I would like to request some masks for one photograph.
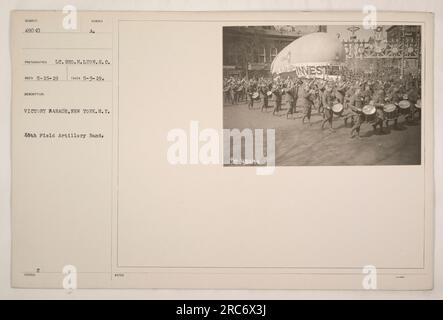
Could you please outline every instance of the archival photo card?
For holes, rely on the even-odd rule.
[[[433,287],[434,178],[433,173],[434,146],[433,15],[428,13],[378,12],[375,20],[360,12],[178,12],[80,11],[15,11],[11,13],[12,112],[12,287],[22,288],[128,288],[427,290]]]

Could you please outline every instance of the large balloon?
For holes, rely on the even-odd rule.
[[[322,32],[317,32],[306,35],[295,40],[283,49],[276,57],[272,63],[271,68],[271,72],[275,74],[294,72],[300,76],[315,77],[327,73],[327,67],[341,65],[345,60],[346,56],[345,49],[341,41],[334,35]]]

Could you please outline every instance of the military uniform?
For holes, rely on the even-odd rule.
[[[414,87],[407,91],[408,99],[411,105],[410,109],[410,113],[409,117],[411,121],[415,118],[414,117],[416,110],[416,106],[415,106],[418,100],[419,95],[418,93],[418,89]]]
[[[384,118],[385,118],[383,110],[384,98],[384,92],[383,90],[379,90],[375,92],[375,93],[372,100],[374,105],[376,108],[376,117],[373,123],[372,124],[374,131],[376,130],[379,125],[380,127],[380,131],[383,132],[383,126]]]
[[[360,129],[362,124],[364,121],[364,117],[362,111],[363,106],[364,102],[364,98],[360,93],[356,92],[351,96],[350,103],[350,107],[352,111],[356,114],[356,117],[354,117],[355,122],[352,128],[350,133],[352,138],[353,136],[356,131],[358,138],[360,134]]]
[[[263,97],[263,104],[261,109],[263,112],[263,109],[267,110],[269,101],[268,95],[267,94],[268,90],[268,86],[264,85],[262,85],[260,89],[261,92]]]
[[[298,90],[297,86],[293,86],[287,89],[287,102],[289,106],[288,105],[287,117],[287,119],[290,114],[292,115],[296,113],[296,106],[297,94]]]
[[[333,115],[332,106],[334,102],[335,98],[331,90],[327,90],[323,93],[322,100],[323,105],[324,109],[323,111],[324,113],[324,119],[322,123],[321,127],[323,130],[325,123],[329,123],[330,128],[332,131],[333,127],[332,125],[333,119]]]
[[[273,92],[273,93],[275,97],[275,107],[273,113],[273,115],[281,111],[282,97],[282,93],[280,88],[276,88]]]
[[[337,88],[336,88],[335,92],[335,96],[337,101],[342,104],[344,103],[344,99],[346,90],[346,86],[343,84],[342,84]]]
[[[254,107],[254,102],[253,95],[256,91],[256,88],[254,84],[250,84],[247,91],[249,99],[248,107],[249,109],[253,109]]]
[[[307,118],[309,122],[310,121],[312,106],[312,102],[310,99],[310,91],[308,87],[305,85],[301,85],[298,90],[297,97],[296,106],[298,107],[299,106],[303,108],[304,112],[304,116],[302,120],[303,123],[305,118]]]

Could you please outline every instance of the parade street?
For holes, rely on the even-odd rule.
[[[286,109],[281,110],[281,116],[272,116],[273,107],[261,112],[261,102],[256,103],[253,110],[248,109],[247,102],[240,104],[224,106],[224,128],[231,129],[275,129],[276,143],[276,153],[275,158],[277,166],[283,166],[324,165],[328,166],[339,165],[393,165],[397,164],[412,165],[420,164],[420,121],[407,122],[404,118],[400,117],[398,127],[394,128],[392,124],[381,133],[378,128],[375,133],[369,123],[362,124],[360,137],[350,138],[349,133],[351,129],[350,123],[345,128],[343,119],[334,116],[333,124],[334,132],[327,129],[321,130],[322,115],[313,110],[311,125],[301,123],[302,110],[298,110],[293,119],[286,119]]]

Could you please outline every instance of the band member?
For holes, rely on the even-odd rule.
[[[287,96],[288,110],[286,116],[288,119],[290,114],[291,115],[293,116],[296,112],[296,107],[297,93],[298,89],[296,85],[294,83],[290,83],[288,88],[287,89]]]
[[[274,115],[278,114],[281,110],[282,100],[282,92],[279,86],[275,86],[272,91],[275,97],[275,107],[273,112],[273,116]]]
[[[377,90],[376,90],[373,96],[373,99],[370,104],[374,105],[376,108],[376,117],[373,123],[372,124],[374,131],[374,133],[379,125],[380,129],[380,132],[383,133],[384,113],[383,108],[385,100],[384,90],[383,89],[379,89]]]
[[[342,82],[340,82],[337,86],[334,91],[336,99],[338,103],[342,104],[344,103],[344,99],[346,90],[346,84]]]
[[[375,133],[378,126],[380,127],[380,133],[383,133],[383,125],[385,118],[384,116],[383,105],[377,103],[373,105],[376,107],[376,115],[375,119],[372,123],[372,126]]]
[[[304,111],[304,115],[302,119],[302,123],[304,123],[305,118],[309,118],[307,119],[310,120],[311,107],[311,103],[309,100],[309,84],[306,82],[302,82],[298,89],[297,96],[296,107],[301,107]]]
[[[396,104],[394,101],[393,96],[389,93],[388,93],[385,98],[385,104]],[[394,120],[394,127],[397,128],[398,126],[398,117],[395,117]],[[389,125],[389,121],[390,120],[386,119],[385,120],[386,127],[390,126]]]
[[[230,84],[227,82],[225,82],[223,88],[223,98],[224,104],[232,103],[230,101]]]
[[[388,100],[389,102],[398,106],[398,104],[402,99],[401,95],[400,94],[400,90],[398,85],[393,85],[389,88],[388,93]],[[398,119],[397,117],[394,121],[394,127],[397,127],[398,125]]]
[[[238,103],[244,99],[245,87],[246,84],[243,78],[239,83],[236,84],[235,95],[235,102]]]
[[[364,105],[368,105],[370,102],[372,98],[372,91],[369,83],[367,83],[364,85],[364,89],[361,94],[364,101],[363,100]]]
[[[321,128],[323,131],[325,123],[329,123],[329,128],[332,132],[334,130],[333,127],[333,114],[332,107],[335,100],[335,97],[332,91],[332,88],[328,87],[325,91],[323,95],[323,102],[322,100],[324,111],[323,109],[324,116],[324,120],[322,121]]]
[[[410,113],[408,117],[409,121],[413,121],[414,120],[414,116],[416,112],[416,105],[419,97],[419,93],[418,88],[413,85],[414,84],[409,84],[407,90],[407,96],[411,106],[410,107]]]
[[[360,138],[360,129],[362,124],[364,120],[364,117],[362,111],[363,106],[364,102],[364,98],[362,94],[360,89],[357,89],[354,94],[355,95],[351,96],[350,103],[350,107],[356,115],[356,117],[354,117],[354,124],[352,128],[350,134],[352,139],[355,135],[355,133],[357,133],[357,137]]]
[[[233,94],[234,100],[234,104],[237,104],[239,101],[239,83],[237,82],[235,82],[233,88]]]
[[[253,109],[254,107],[254,102],[253,95],[255,91],[254,85],[250,84],[247,89],[247,93],[249,98],[248,107],[249,109]]]
[[[229,87],[229,94],[231,98],[230,97],[231,101],[231,104],[235,104],[235,85],[236,84],[232,83],[231,84]]]
[[[349,88],[346,92],[343,105],[344,109],[342,115],[342,116],[344,120],[344,124],[346,127],[349,119],[351,121],[351,125],[353,125],[358,116],[358,115],[351,107],[351,100],[356,90],[355,88]]]
[[[318,102],[318,113],[323,115],[324,116],[323,96],[325,92],[325,82],[321,82],[323,83],[320,83],[317,89],[317,94],[316,94]]]
[[[350,85],[352,84],[348,83],[347,88],[344,99],[344,105],[345,109],[351,109],[347,107],[350,102],[351,98],[352,97],[354,93],[356,88]]]
[[[418,113],[418,119],[420,122],[421,118],[421,99],[419,95],[418,98],[416,105],[415,103],[416,112]]]
[[[263,83],[260,87],[260,92],[263,98],[263,104],[260,111],[267,110],[268,106],[268,104],[269,98],[267,93],[269,88],[266,84]]]
[[[309,126],[310,124],[311,115],[312,111],[312,107],[314,103],[315,95],[315,91],[308,86],[307,85],[306,91],[307,95],[305,98],[304,111],[304,115],[302,119],[302,123],[304,123],[306,118],[308,121]]]

